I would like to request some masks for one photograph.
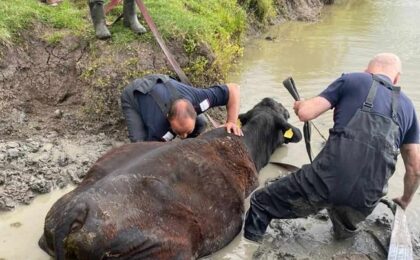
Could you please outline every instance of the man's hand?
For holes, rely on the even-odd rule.
[[[295,101],[294,104],[293,108],[300,121],[305,122],[312,120],[318,117],[318,116],[326,111],[331,108],[331,105],[329,101],[323,97],[319,96],[306,100],[301,99],[301,101]]]
[[[420,185],[420,148],[419,144],[404,144],[401,148],[401,153],[405,166],[406,172],[404,176],[404,191],[402,196],[398,198],[394,199],[394,202],[400,205],[404,210],[408,205],[411,201],[417,189]]]
[[[243,136],[243,133],[241,129],[236,123],[228,122],[223,125],[219,127],[225,127],[228,133],[232,133],[238,136]]]
[[[293,109],[296,115],[299,116],[298,112],[301,105],[303,101],[303,100],[301,101],[295,101],[293,107]]]
[[[397,197],[399,198],[394,198],[393,201],[400,206],[401,206],[401,207],[404,211],[407,207],[409,203],[409,202],[404,200],[403,197]]]

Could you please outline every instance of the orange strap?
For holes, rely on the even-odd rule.
[[[109,13],[115,6],[119,4],[122,0],[110,0],[105,7],[105,15]]]

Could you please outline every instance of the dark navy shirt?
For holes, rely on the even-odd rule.
[[[337,128],[346,126],[357,110],[361,108],[367,96],[373,81],[371,73],[350,73],[344,74],[325,89],[320,95],[328,100],[334,109],[334,127]],[[400,92],[399,101],[399,106],[397,114],[400,136],[396,142],[397,147],[401,147],[402,144],[419,143],[419,137],[420,133],[418,121],[414,107],[410,99],[404,93]],[[378,89],[373,104],[372,111],[391,118],[391,105],[392,93],[391,89],[382,84]],[[390,79],[386,76],[382,75],[376,75],[390,83]]]
[[[149,94],[144,95],[137,92],[138,93],[137,97],[139,102],[139,110],[147,131],[147,136],[146,141],[168,141],[175,137],[175,135],[171,129],[169,121],[151,95]],[[197,114],[200,114],[212,107],[219,106],[227,104],[229,97],[228,87],[225,85],[216,85],[205,89],[192,87],[171,79],[171,82],[179,92],[182,98],[189,100],[192,104]],[[161,98],[164,102],[171,100],[171,96],[170,92],[163,83],[157,83],[151,91],[155,91]]]

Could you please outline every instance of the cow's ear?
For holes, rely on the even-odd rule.
[[[284,141],[285,143],[294,142],[294,143],[298,142],[302,139],[302,135],[301,131],[297,128],[288,123],[284,118],[283,115],[281,115],[275,117],[276,121],[280,128],[283,136],[284,137]]]
[[[286,120],[290,118],[290,115],[287,109],[284,109],[283,112],[283,116],[284,116]]]
[[[302,134],[300,130],[300,129],[297,128],[290,125],[290,128],[283,133],[285,133],[284,135],[285,143],[292,142],[292,143],[296,143],[302,140]],[[288,136],[287,131],[292,131],[293,134],[291,135],[289,134]]]
[[[238,117],[242,125],[245,125],[247,122],[249,117],[248,113],[242,113],[244,114],[240,114],[239,117]]]

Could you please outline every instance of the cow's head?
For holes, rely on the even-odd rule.
[[[133,219],[137,219],[138,213],[133,205],[129,203],[123,203],[125,207],[121,207],[121,194],[126,194],[127,200],[135,203],[135,196],[128,192],[123,184],[123,180],[119,179],[112,183],[113,188],[108,184],[98,189],[80,190],[71,192],[60,198],[49,211],[45,221],[44,233],[39,242],[39,246],[50,255],[57,259],[131,259],[131,257],[139,256],[149,248],[153,248],[155,243],[144,235],[139,228],[132,224]],[[121,214],[121,208],[124,208],[124,214]]]
[[[245,143],[250,151],[256,167],[258,171],[269,162],[268,161],[271,155],[277,147],[284,143],[294,142],[298,142],[302,139],[302,135],[299,129],[289,124],[287,120],[290,116],[286,108],[271,98],[265,98],[246,113],[240,115],[239,118],[242,124],[242,128],[245,136]]]

